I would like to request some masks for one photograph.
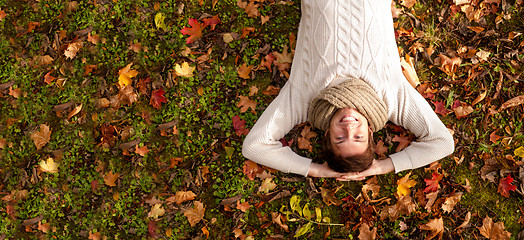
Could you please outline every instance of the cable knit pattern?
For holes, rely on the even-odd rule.
[[[302,0],[302,13],[290,78],[279,94],[265,110],[244,140],[242,152],[245,157],[258,163],[281,171],[307,175],[312,160],[298,155],[288,147],[283,147],[279,140],[296,125],[307,121],[307,110],[312,99],[324,88],[340,84],[344,77],[352,77],[361,79],[368,83],[378,96],[387,106],[387,120],[410,130],[418,139],[400,152],[390,155],[396,172],[420,167],[440,159],[452,153],[454,149],[454,142],[451,135],[426,101],[407,81],[402,73],[394,32],[389,0]]]

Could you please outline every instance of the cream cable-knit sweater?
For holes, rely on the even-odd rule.
[[[310,101],[321,90],[330,85],[340,84],[334,76],[352,76],[367,81],[388,106],[388,120],[409,130],[418,138],[406,148],[389,156],[393,162],[396,172],[421,167],[451,154],[454,150],[454,142],[452,136],[423,97],[410,85],[403,75],[396,43],[394,37],[394,32],[389,0],[302,0],[301,16],[295,53],[289,80],[281,90],[279,94],[263,113],[244,140],[242,152],[245,157],[260,164],[285,172],[307,175],[312,160],[298,155],[288,147],[283,147],[279,140],[296,125],[307,121],[307,112]]]

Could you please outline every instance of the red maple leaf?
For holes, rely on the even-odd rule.
[[[233,125],[235,132],[238,135],[236,136],[241,136],[246,134],[250,131],[247,129],[245,129],[245,120],[243,120],[237,115],[236,115],[232,118],[233,124]]]
[[[156,108],[159,109],[161,108],[162,102],[167,102],[167,99],[163,96],[165,92],[161,87],[160,89],[153,91],[151,95],[150,104],[151,105]]]
[[[430,101],[435,105],[435,109],[434,112],[436,113],[444,116],[453,111],[450,110],[445,108],[445,106],[442,102],[438,101]]]
[[[437,173],[433,173],[431,179],[424,179],[424,182],[425,180],[427,187],[424,189],[424,193],[428,193],[437,191],[439,187],[439,181],[442,180],[442,175]]]
[[[212,31],[213,30],[214,30],[216,25],[222,22],[220,20],[218,17],[218,15],[216,15],[210,18],[207,18],[203,19],[204,24],[204,28],[206,26],[210,26]]]
[[[189,44],[197,40],[202,37],[202,26],[198,21],[197,19],[192,19],[191,17],[188,22],[191,27],[192,28],[186,27],[184,27],[181,31],[182,34],[186,35],[190,35],[191,36],[187,38],[186,43]]]
[[[499,192],[502,196],[509,197],[509,191],[515,191],[517,187],[516,186],[511,184],[514,180],[511,176],[512,175],[508,175],[506,178],[500,179],[499,185],[498,188],[498,194]]]

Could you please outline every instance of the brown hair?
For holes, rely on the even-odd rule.
[[[370,131],[368,139],[368,147],[364,153],[346,157],[342,157],[333,153],[332,144],[328,133],[325,137],[322,142],[323,153],[322,156],[327,162],[329,167],[334,171],[343,173],[348,172],[360,172],[368,169],[371,165],[374,159],[374,155],[375,145],[373,139],[373,133]]]

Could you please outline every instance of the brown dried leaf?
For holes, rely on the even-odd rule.
[[[413,58],[406,54],[405,59],[403,56],[401,59],[401,65],[403,74],[410,84],[415,88],[420,84],[420,81],[416,72],[413,61]]]
[[[203,203],[202,203],[198,201],[194,201],[194,207],[183,212],[184,216],[186,216],[189,222],[192,227],[196,225],[197,223],[203,219],[205,211],[205,207],[204,207]]]
[[[402,0],[401,3],[401,5],[407,8],[410,8],[418,1],[414,0]]]
[[[340,205],[342,202],[342,201],[334,197],[335,193],[337,192],[339,188],[332,189],[328,189],[320,187],[321,191],[321,195],[323,200],[328,206],[332,204],[336,206]]]
[[[247,66],[246,63],[244,63],[238,68],[237,72],[239,77],[245,79],[251,79],[251,77],[250,75],[252,70],[254,66],[252,65]]]
[[[282,215],[280,213],[276,212],[272,212],[271,214],[272,218],[272,222],[277,224],[279,226],[286,232],[290,231],[289,230],[289,228],[286,224],[282,223]]]
[[[464,221],[461,225],[456,228],[456,229],[461,228],[467,227],[469,224],[471,217],[471,212],[467,211],[469,212],[467,213]]]
[[[366,223],[362,223],[359,229],[359,237],[358,235],[359,240],[372,240],[376,239],[377,232],[377,228],[375,227],[373,227],[370,231],[370,226]]]
[[[37,149],[41,149],[44,146],[49,142],[51,133],[51,129],[47,125],[43,124],[40,124],[40,130],[38,131],[34,131],[30,136],[34,143]]]
[[[493,223],[492,219],[488,216],[485,216],[487,217],[483,220],[483,224],[479,229],[481,235],[487,238],[492,239],[501,239],[505,240],[510,238],[511,233],[508,232],[504,230],[504,223],[502,222]]]
[[[114,173],[111,171],[107,173],[106,174],[104,177],[104,183],[109,186],[116,186],[115,182],[118,178],[120,174],[118,173]]]
[[[195,199],[196,195],[191,191],[179,191],[174,195],[165,200],[169,202],[174,202],[177,204],[181,204],[181,203]]]
[[[446,198],[445,202],[443,203],[442,208],[444,211],[445,212],[451,212],[457,203],[461,200],[462,192],[458,192],[453,195]]]
[[[425,240],[431,239],[437,236],[438,236],[441,240],[444,229],[443,218],[439,218],[437,219],[433,219],[426,223],[419,226],[419,229],[424,230],[431,231],[431,233],[426,236]]]
[[[427,201],[425,208],[428,212],[432,212],[432,207],[434,203],[437,198],[439,191],[438,193],[438,189],[437,191],[426,194],[426,199],[428,199],[428,203]]]
[[[79,42],[70,43],[64,53],[64,54],[66,57],[71,59],[75,57],[83,45],[83,42],[79,41]]]
[[[506,109],[520,105],[523,103],[524,103],[524,95],[519,95],[521,96],[515,97],[509,100],[502,104],[498,111],[499,112],[500,112]]]

